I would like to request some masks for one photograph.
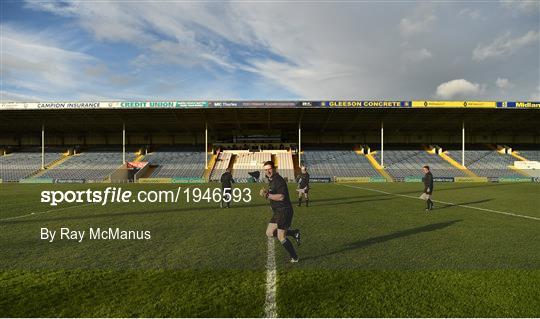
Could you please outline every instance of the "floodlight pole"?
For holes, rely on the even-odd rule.
[[[125,150],[125,122],[123,122],[122,140],[122,148],[123,146],[122,153],[123,163],[126,163]]]
[[[44,156],[45,152],[44,147],[45,149],[45,137],[44,124],[42,124],[41,137],[42,150],[41,162],[41,169],[43,170],[45,166],[45,161]]]
[[[461,164],[464,168],[465,166],[465,128],[464,121],[462,121],[462,157]]]
[[[299,121],[298,130],[298,165],[300,168],[301,164],[301,124]]]
[[[205,123],[205,153],[204,151],[205,159],[205,169],[208,169],[208,126],[206,121]]]
[[[384,167],[384,125],[382,121],[381,122],[381,163],[381,167]]]

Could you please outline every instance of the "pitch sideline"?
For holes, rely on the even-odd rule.
[[[536,220],[540,221],[540,218],[531,216],[525,215],[516,214],[508,212],[494,210],[490,209],[471,206],[458,204],[447,202],[436,200],[432,200],[435,202],[449,205],[456,206],[484,211],[494,213],[506,215],[528,219]],[[400,194],[397,194],[379,190],[370,188],[350,185],[340,185],[346,187],[366,190],[385,194],[390,195],[402,197],[415,199],[419,199],[418,197]]]
[[[265,313],[265,318],[277,318],[276,292],[276,285],[277,279],[275,257],[275,244],[273,238],[268,238],[268,254],[266,268],[266,290]]]
[[[66,207],[37,212],[30,213],[22,215],[12,217],[1,219],[0,220],[1,221],[7,221],[21,218],[38,214],[42,214],[52,212],[64,210],[72,208],[74,208],[86,206],[94,204],[95,203],[84,203],[86,204],[77,205]]]

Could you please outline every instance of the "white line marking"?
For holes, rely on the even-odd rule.
[[[265,313],[265,318],[277,318],[276,293],[276,284],[277,278],[276,274],[275,253],[274,238],[268,238],[268,254],[266,268],[266,290]]]
[[[536,220],[540,221],[540,218],[526,215],[515,214],[513,213],[495,210],[490,209],[458,204],[447,202],[436,200],[431,201],[435,202],[454,206],[458,206],[466,208],[479,210],[494,213],[506,215],[523,218]],[[397,194],[369,188],[349,185],[340,185],[342,186],[366,190],[391,195],[415,199],[421,199],[418,197],[400,194]]]
[[[58,211],[73,208],[87,206],[95,203],[88,203],[84,204],[66,207],[44,211],[38,212],[34,212],[23,215],[12,217],[1,219],[0,220],[1,221],[5,221],[22,218],[25,217],[37,214],[41,214],[45,213]]]

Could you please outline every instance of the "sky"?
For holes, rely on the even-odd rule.
[[[8,101],[222,100],[444,100],[540,101],[540,1],[530,1],[283,1],[16,1],[4,0],[0,3],[1,77],[0,100]]]

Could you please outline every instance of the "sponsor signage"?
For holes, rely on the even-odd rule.
[[[331,178],[329,177],[310,177],[310,183],[329,183],[331,182]]]
[[[454,182],[454,177],[435,177],[433,178],[434,182]]]
[[[514,102],[506,101],[504,102],[496,102],[497,107],[500,108],[540,108],[540,103],[539,101],[533,102],[532,101],[526,102],[523,101],[519,102]]]
[[[171,178],[138,178],[137,181],[139,183],[171,183]]]
[[[54,179],[54,183],[85,183],[85,179]]]
[[[407,176],[406,178],[405,176],[404,182],[422,182],[422,177],[416,176]]]
[[[457,182],[488,182],[488,178],[486,177],[454,177],[454,181]]]
[[[23,179],[18,182],[22,183],[52,183],[55,181],[51,178],[26,178],[28,179]]]
[[[60,101],[38,102],[4,102],[0,103],[0,110],[18,110],[91,109],[157,109],[180,108],[412,108],[493,108],[526,109],[540,109],[540,102],[536,101],[442,101],[420,100],[413,101],[355,100],[313,101],[181,101],[177,100],[165,101],[151,101]]]
[[[499,177],[498,180],[500,182],[530,182],[533,180],[529,177],[530,178],[524,177]]]
[[[120,107],[125,108],[203,108],[208,107],[208,102],[204,101],[125,101],[120,103]]]
[[[423,101],[412,101],[412,107],[419,108],[446,108],[444,107],[451,108],[496,108],[496,101],[431,101],[425,100]]]
[[[386,178],[382,177],[370,177],[370,182],[387,182]]]
[[[338,183],[369,183],[370,181],[370,177],[336,177],[335,181]]]
[[[379,108],[392,108],[407,107],[411,107],[411,101],[324,101],[319,104],[324,107],[337,107],[354,108],[358,107]]]
[[[206,183],[207,181],[206,179],[202,178],[194,178],[178,177],[174,177],[172,178],[171,179],[171,183],[176,183],[195,184]]]

